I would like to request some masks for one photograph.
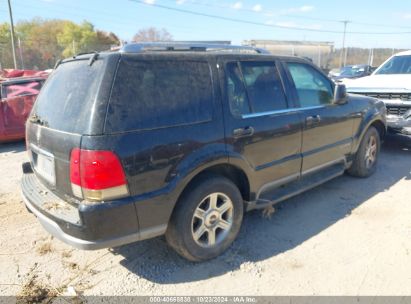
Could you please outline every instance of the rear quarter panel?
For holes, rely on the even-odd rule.
[[[210,106],[212,110],[212,117],[209,121],[152,129],[120,132],[98,136],[82,136],[81,149],[97,149],[114,151],[121,161],[127,177],[130,195],[135,202],[138,214],[145,214],[144,218],[139,217],[139,224],[141,228],[167,223],[178,197],[194,176],[206,168],[221,163],[227,163],[228,159],[226,150],[223,118],[220,99],[219,84],[215,81],[216,67],[211,61],[210,66],[212,73],[212,83],[213,97]]]

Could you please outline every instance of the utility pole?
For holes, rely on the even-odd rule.
[[[21,41],[20,37],[18,37],[18,40],[19,52],[21,64],[21,68],[24,70],[23,52],[22,50]]]
[[[17,69],[16,52],[14,37],[15,37],[14,32],[14,25],[13,21],[12,10],[10,0],[8,0],[9,13],[10,19],[11,40],[12,46],[13,59],[14,63],[14,68]]]
[[[345,50],[344,56],[344,60],[343,65],[346,66],[347,64],[348,49],[348,47],[346,47]]]
[[[342,20],[344,21],[341,21],[344,25],[343,39],[342,43],[342,47],[340,55],[340,67],[341,67],[345,66],[346,62],[347,53],[345,51],[346,32],[347,28],[347,24],[351,22],[347,20]],[[343,59],[344,57],[344,61],[343,63]]]
[[[321,69],[322,66],[321,65],[322,58],[321,57],[322,54],[321,53],[321,45],[318,45],[318,65]]]

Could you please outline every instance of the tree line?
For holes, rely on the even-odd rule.
[[[17,64],[18,68],[33,69],[48,69],[53,67],[57,60],[75,55],[82,52],[97,51],[107,50],[113,45],[118,45],[120,42],[119,38],[113,33],[96,30],[90,22],[86,21],[79,24],[66,20],[45,20],[37,18],[29,21],[22,21],[17,23],[15,27],[15,39]],[[1,68],[10,68],[14,67],[11,42],[10,25],[7,23],[0,23],[0,58]]]
[[[38,69],[42,70],[52,68],[59,59],[70,57],[76,54],[87,52],[108,50],[115,46],[119,46],[121,42],[118,36],[111,32],[106,32],[96,29],[92,23],[85,21],[79,24],[71,21],[55,19],[51,20],[47,20],[39,18],[35,18],[28,21],[20,21],[15,26],[16,61],[19,69]],[[10,26],[8,22],[0,23],[0,69],[14,68],[11,40]],[[133,41],[167,41],[174,40],[172,36],[167,30],[150,27],[139,30],[133,37]]]
[[[350,47],[346,49],[347,55],[346,65],[366,64],[370,63],[372,66],[377,67],[394,54],[399,52],[404,51],[404,49],[382,48],[369,49],[365,48],[358,48]],[[329,55],[328,68],[337,68],[340,64],[341,56],[342,49],[337,49]],[[345,53],[342,54],[343,58]]]

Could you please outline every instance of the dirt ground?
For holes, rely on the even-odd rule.
[[[89,251],[76,250],[49,236],[43,229],[32,214],[27,212],[20,197],[19,184],[21,163],[27,159],[23,143],[0,145],[0,295],[11,295],[24,294],[27,288],[40,287],[53,294],[83,293],[87,295],[411,295],[411,138],[391,137],[384,144],[377,173],[368,179],[359,179],[343,176],[276,206],[276,211],[270,219],[263,219],[260,212],[253,212],[246,215],[239,238],[225,254],[215,260],[198,264],[187,262],[168,248],[162,237],[109,250]]]

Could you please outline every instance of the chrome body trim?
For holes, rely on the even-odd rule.
[[[241,116],[243,119],[259,117],[264,116],[268,116],[282,114],[290,114],[295,113],[306,110],[310,110],[324,108],[327,106],[313,106],[311,107],[289,108],[288,109],[272,111],[256,113],[246,114]]]
[[[215,51],[248,52],[252,52],[256,54],[271,54],[266,50],[261,48],[257,48],[252,46],[242,46],[227,44],[208,43],[172,42],[148,42],[144,43],[133,43],[127,44],[120,48],[119,53],[141,53],[147,51],[201,51],[205,52],[210,51]]]

